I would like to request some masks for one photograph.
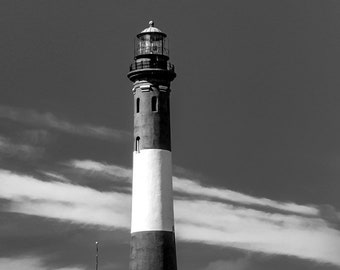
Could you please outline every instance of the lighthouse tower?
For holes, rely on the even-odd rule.
[[[175,77],[174,66],[169,63],[169,52],[166,34],[155,27],[151,20],[148,27],[136,36],[135,44],[134,60],[130,67],[130,71],[127,76],[133,83],[132,91],[134,96],[134,141],[133,164],[132,210],[131,235],[130,270],[177,270],[174,225],[172,177],[172,164],[170,118],[170,83]]]

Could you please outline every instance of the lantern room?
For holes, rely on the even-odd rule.
[[[130,71],[127,76],[131,81],[142,80],[151,80],[152,78],[163,79],[167,81],[172,81],[176,77],[174,65],[169,62],[169,53],[167,35],[160,30],[154,26],[154,21],[149,21],[149,27],[145,29],[137,35],[135,39],[134,54],[134,60],[130,67]]]
[[[169,53],[168,46],[167,35],[160,30],[154,26],[154,21],[149,21],[149,27],[147,28],[137,35],[137,37],[135,40],[135,59],[140,58],[151,55],[164,56],[168,59]]]

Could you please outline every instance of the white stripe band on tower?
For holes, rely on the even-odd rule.
[[[142,149],[139,153],[135,151],[133,154],[133,173],[132,210],[131,233],[142,231],[173,231],[174,222],[173,207],[172,176],[172,163],[171,152],[167,150],[157,149]]]

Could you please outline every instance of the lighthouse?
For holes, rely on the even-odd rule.
[[[176,76],[173,65],[169,61],[169,51],[167,35],[156,27],[151,20],[148,27],[135,37],[134,60],[127,75],[133,83],[132,91],[134,98],[134,140],[133,163],[132,204],[130,264],[130,270],[177,270],[174,223],[173,202],[172,173],[171,133],[170,122],[170,83]]]

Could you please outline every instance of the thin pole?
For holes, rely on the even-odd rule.
[[[96,247],[96,270],[98,270],[98,255],[99,251],[98,244],[100,243],[96,242],[95,241]]]

